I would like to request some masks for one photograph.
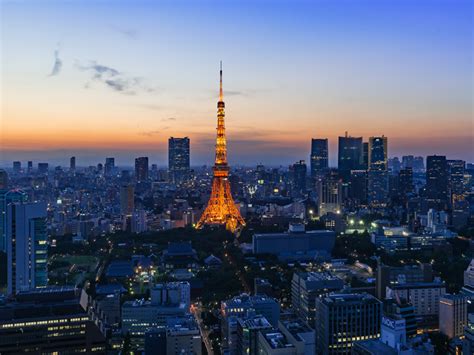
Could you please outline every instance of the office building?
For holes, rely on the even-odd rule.
[[[387,141],[387,137],[382,136],[382,137],[369,137],[368,166],[368,203],[374,207],[382,207],[386,205],[388,201],[388,162],[387,157],[388,153],[387,150],[388,146]]]
[[[363,206],[367,204],[367,170],[352,170],[350,175],[350,179],[349,196],[354,203],[359,206]]]
[[[301,160],[290,166],[290,172],[292,180],[292,186],[294,195],[297,196],[305,193],[306,191],[307,166],[304,160]]]
[[[412,168],[413,171],[417,173],[419,172],[423,172],[425,170],[423,157],[419,156],[407,155],[409,156],[403,156],[401,166],[403,169],[408,168]]]
[[[314,328],[315,312],[315,303],[317,298],[328,293],[340,291],[344,286],[343,280],[326,272],[297,272],[293,274],[291,291],[292,295],[292,304],[293,310],[298,317],[303,320],[306,324],[312,328]]]
[[[28,161],[27,164],[27,173],[30,174],[33,172],[33,163],[32,161]]]
[[[75,172],[76,168],[76,157],[74,156],[70,158],[70,170],[71,172]]]
[[[27,194],[21,190],[0,190],[0,250],[6,252],[6,240],[7,206],[12,203],[21,202],[27,202],[28,198]]]
[[[431,282],[405,283],[398,284],[387,287],[387,298],[398,299],[404,299],[413,305],[418,324],[419,327],[427,329],[437,328],[438,323],[440,300],[446,293],[446,287],[444,283],[438,280]]]
[[[49,170],[49,164],[47,163],[38,163],[38,174],[45,175],[47,175]]]
[[[64,354],[79,353],[106,354],[106,341],[99,329],[90,318],[87,313],[80,305],[78,290],[71,287],[52,287],[17,293],[15,301],[10,301],[0,305],[0,354],[18,354],[19,352],[41,354]]]
[[[189,177],[190,169],[190,140],[188,137],[180,138],[170,137],[168,141],[168,167],[170,175],[171,181],[178,184],[183,182]]]
[[[368,294],[331,294],[316,299],[316,315],[315,324],[317,353],[330,355],[335,354],[345,354],[350,352],[355,341],[362,340],[376,339],[380,336],[382,303],[379,300]]]
[[[104,174],[107,178],[108,177],[112,176],[115,172],[115,158],[111,157],[107,157],[109,158],[106,158],[104,168]]]
[[[363,170],[363,142],[362,137],[349,137],[346,131],[346,135],[343,137],[339,137],[338,142],[338,169],[340,173],[342,178],[346,181],[349,179],[351,170]]]
[[[169,355],[181,354],[194,355],[202,355],[202,341],[199,328],[193,316],[191,315],[185,315],[183,316],[166,318],[166,354]]]
[[[178,281],[176,282],[170,282],[157,284],[152,288],[150,292],[151,298],[151,304],[154,305],[182,304],[184,304],[185,308],[189,309],[191,301],[190,300],[190,286],[189,282],[185,281]]]
[[[281,331],[277,330],[266,330],[258,333],[258,351],[259,355],[295,355],[297,354],[295,345],[291,344],[286,337]]]
[[[460,294],[456,295],[450,294],[444,294],[439,301],[439,331],[451,339],[463,336],[465,327],[467,326],[467,297]]]
[[[5,170],[1,169],[0,170],[0,190],[7,190],[8,188],[8,174]]]
[[[324,178],[320,179],[316,182],[316,186],[318,195],[318,212],[319,216],[323,216],[328,213],[341,213],[342,208],[343,196],[343,184],[342,179],[339,178],[337,171],[332,171],[327,173]]]
[[[296,351],[296,355],[312,355],[316,353],[315,335],[315,331],[299,319],[297,318],[288,318],[290,319],[280,320],[278,328],[283,335],[285,336],[289,343],[293,345]]]
[[[386,295],[386,287],[392,285],[402,283],[429,282],[433,281],[433,273],[431,264],[407,265],[400,267],[393,267],[385,265],[378,261],[376,277],[376,295],[380,300],[384,300]]]
[[[296,224],[291,224],[287,233],[276,233],[254,234],[252,238],[252,245],[253,253],[258,254],[271,254],[277,256],[280,260],[287,261],[309,261],[318,258],[325,259],[330,258],[331,252],[335,243],[335,232],[327,230],[321,230],[305,231],[304,225]]]
[[[16,174],[20,174],[21,172],[21,162],[19,161],[14,161],[13,164],[13,173]]]
[[[23,291],[46,286],[48,281],[47,272],[47,249],[46,203],[12,203],[7,206],[6,221],[7,280],[7,293],[12,296],[19,291]]]
[[[167,347],[166,330],[166,326],[156,327],[152,328],[145,332],[144,355],[167,355]]]
[[[135,159],[135,177],[137,182],[143,182],[148,180],[149,168],[148,157],[140,157]]]
[[[445,156],[428,156],[427,159],[426,182],[426,198],[427,204],[426,209],[433,208],[439,210],[443,210],[447,208],[449,199],[448,196],[448,166]]]
[[[310,166],[311,172],[311,177],[314,178],[318,175],[322,174],[328,167],[328,139],[312,139],[311,144]]]
[[[396,321],[400,320],[404,320],[404,326],[405,336],[407,339],[415,337],[417,334],[417,323],[415,311],[413,305],[409,303],[406,299],[388,299],[383,302],[383,312],[384,316],[391,319]]]
[[[258,355],[258,334],[262,331],[268,330],[272,330],[273,328],[266,318],[260,315],[251,315],[251,316],[237,319],[237,350],[236,354],[241,355]]]
[[[126,185],[122,185],[120,189],[120,206],[121,214],[124,215],[131,215],[134,211],[134,198],[135,200],[134,191],[134,187],[131,183]]]
[[[467,324],[465,328],[464,329],[464,337],[463,344],[462,355],[472,355],[474,352],[474,313],[469,313],[467,319]]]
[[[399,183],[398,185],[400,194],[404,200],[409,194],[415,193],[414,192],[413,170],[411,167],[406,167],[408,168],[401,169],[398,174],[399,179]]]
[[[238,319],[254,315],[262,315],[270,323],[272,327],[277,327],[280,314],[280,305],[275,299],[262,295],[250,296],[246,294],[242,294],[231,299],[221,302],[221,329],[222,349],[231,353],[235,353],[237,350],[237,333]]]
[[[367,142],[363,142],[363,154],[361,170],[368,170],[369,164],[369,143]]]

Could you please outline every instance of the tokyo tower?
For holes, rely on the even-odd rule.
[[[246,224],[235,204],[231,194],[230,183],[228,178],[229,174],[229,167],[227,161],[227,152],[225,130],[225,104],[223,100],[222,71],[222,61],[220,67],[220,85],[219,100],[217,104],[217,133],[215,150],[215,163],[213,169],[213,179],[211,195],[206,208],[195,228],[202,228],[203,225],[226,225],[226,229],[235,232]]]

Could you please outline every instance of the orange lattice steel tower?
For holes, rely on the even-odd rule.
[[[201,228],[204,224],[215,225],[225,225],[228,230],[235,232],[245,225],[245,222],[236,206],[232,197],[229,180],[229,167],[227,161],[227,152],[225,130],[225,104],[223,100],[222,71],[222,63],[221,61],[220,72],[220,85],[219,100],[217,104],[217,130],[215,159],[215,163],[213,169],[213,179],[211,195],[208,204],[195,228]]]

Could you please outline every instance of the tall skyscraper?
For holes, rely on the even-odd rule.
[[[71,172],[75,172],[76,168],[76,157],[74,156],[70,158],[70,170]]]
[[[190,140],[188,137],[180,138],[170,137],[168,141],[168,152],[169,156],[168,158],[169,164],[168,164],[170,176],[171,181],[178,184],[183,182],[189,177],[190,167]]]
[[[451,294],[444,294],[439,301],[439,324],[440,332],[449,338],[452,339],[456,337],[460,337],[464,335],[464,328],[467,324],[467,303],[468,299],[465,295],[459,294],[455,295]]]
[[[21,171],[21,162],[19,161],[14,161],[13,164],[13,173],[15,174],[19,174]]]
[[[345,137],[339,137],[338,142],[338,168],[340,172],[342,177],[345,181],[349,180],[351,170],[359,170],[363,168],[363,142],[362,137],[354,137],[348,136],[347,131]]]
[[[369,137],[368,164],[368,200],[369,204],[375,207],[380,206],[385,206],[388,201],[388,161],[387,157],[388,155],[387,150],[388,146],[387,141],[387,137],[382,136],[382,137]]]
[[[448,204],[448,166],[445,156],[435,156],[428,156],[427,159],[426,184],[426,191],[427,209],[433,208],[439,210],[446,209]]]
[[[28,161],[27,164],[27,173],[30,174],[32,173],[33,169],[33,161]]]
[[[115,166],[115,158],[111,157],[107,157],[109,158],[106,158],[104,168],[104,175],[108,177],[112,176],[114,174]]]
[[[22,202],[26,202],[28,198],[27,194],[21,190],[10,190],[5,189],[0,191],[0,250],[6,252],[6,236],[7,214],[7,206],[12,203]]]
[[[311,175],[313,178],[328,168],[328,139],[312,139],[311,146],[311,153],[310,159],[311,168],[310,166],[311,171]]]
[[[8,205],[6,214],[7,264],[8,273],[7,282],[7,291],[10,296],[19,291],[27,290],[46,286],[48,281],[47,274],[47,246],[46,203],[12,203]]]
[[[125,184],[127,185],[122,185],[120,189],[120,202],[121,214],[124,215],[131,215],[134,211],[134,186],[131,184]]]
[[[143,182],[148,180],[149,167],[148,158],[149,157],[140,157],[135,159],[135,175],[137,182]]]
[[[40,174],[44,174],[44,175],[48,174],[49,168],[49,164],[47,163],[38,163],[38,173]]]
[[[221,62],[220,79],[220,85],[219,100],[217,104],[217,133],[215,151],[215,162],[213,170],[214,174],[211,195],[208,204],[201,217],[196,227],[199,228],[206,224],[224,224],[228,230],[235,231],[246,224],[242,217],[239,210],[236,206],[232,197],[229,179],[228,178],[230,169],[227,162],[227,148],[225,130],[225,104],[223,100],[222,71],[222,64]]]
[[[464,183],[465,165],[465,161],[461,160],[447,160],[448,167],[449,173],[448,181],[449,185],[449,190],[450,202],[453,206],[455,201],[464,199],[465,188]]]
[[[8,174],[5,170],[1,169],[0,170],[0,190],[6,190],[8,187]]]
[[[307,166],[304,160],[299,160],[301,161],[297,162],[290,167],[290,171],[292,180],[293,191],[294,195],[300,195],[305,193],[306,191]]]

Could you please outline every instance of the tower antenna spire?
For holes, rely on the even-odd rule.
[[[222,59],[220,62],[220,86],[219,97],[219,101],[223,101],[223,91],[222,74]]]

